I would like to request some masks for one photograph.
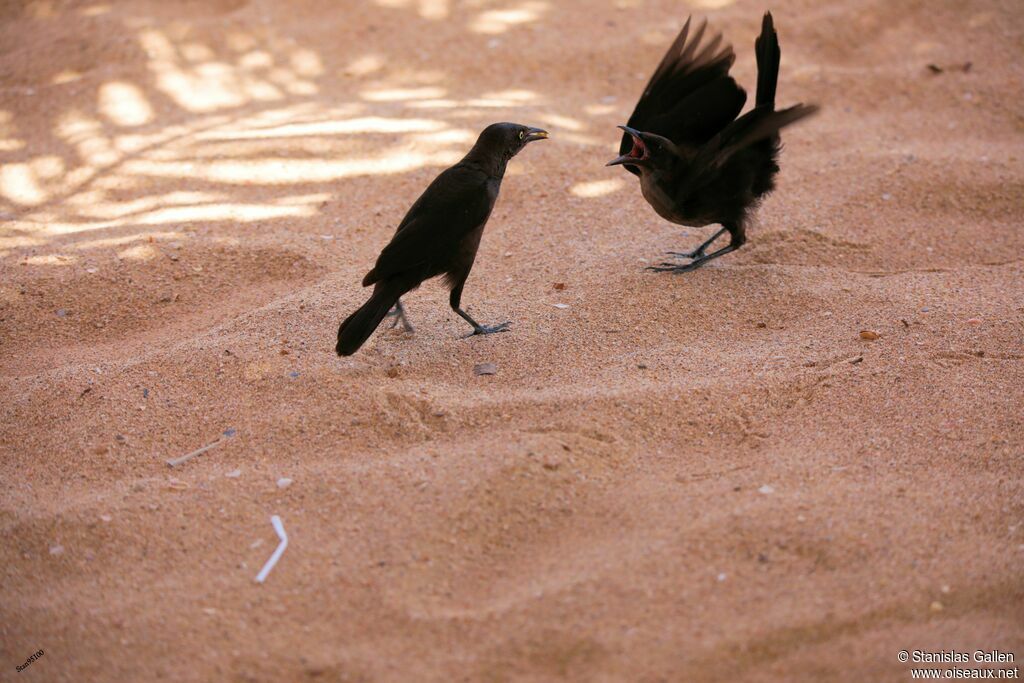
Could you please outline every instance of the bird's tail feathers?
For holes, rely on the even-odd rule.
[[[774,107],[781,55],[778,39],[770,12],[766,12],[763,19],[761,33],[755,42],[755,49],[758,73],[756,96],[755,103],[757,107],[766,105]]]
[[[387,287],[384,283],[380,283],[375,288],[369,300],[347,318],[339,327],[336,351],[339,356],[348,356],[356,352],[366,341],[376,329],[387,314],[400,298],[403,292]]]

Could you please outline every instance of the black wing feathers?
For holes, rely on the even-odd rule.
[[[628,122],[629,127],[661,135],[680,145],[699,145],[712,137],[736,117],[742,109],[746,99],[746,93],[727,73],[736,59],[732,47],[724,42],[720,34],[715,34],[705,43],[706,22],[701,22],[693,32],[689,18],[650,79]],[[620,146],[620,154],[626,154],[632,147],[631,137],[625,133]]]
[[[818,106],[798,104],[778,111],[764,107],[757,107],[738,119],[719,135],[717,139],[706,147],[714,156],[713,164],[720,165],[721,159],[730,155],[736,150],[776,135],[780,129],[817,112]]]
[[[391,241],[382,251],[374,267],[364,278],[363,287],[409,272],[430,271],[430,276],[419,275],[420,280],[434,276],[437,268],[448,262],[463,238],[486,221],[493,206],[493,199],[487,188],[487,177],[478,170],[457,164],[439,175],[421,196],[406,215]]]

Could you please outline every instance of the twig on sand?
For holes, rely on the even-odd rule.
[[[172,468],[181,464],[193,458],[202,454],[218,445],[222,442],[222,438],[215,441],[185,455],[175,458],[166,460],[167,465]]]
[[[283,526],[280,516],[274,515],[271,519],[272,524],[281,541],[272,555],[255,578],[256,583],[263,583],[282,555],[288,544],[288,538]]]

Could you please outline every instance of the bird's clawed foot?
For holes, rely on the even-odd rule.
[[[708,260],[702,256],[697,258],[690,263],[682,265],[664,262],[656,266],[648,266],[645,270],[656,272],[667,272],[680,273],[694,270],[702,265]],[[695,258],[693,257],[687,256],[687,258]]]
[[[702,253],[688,264],[681,265],[668,262],[663,262],[657,266],[648,266],[646,270],[657,272],[664,272],[681,273],[695,270],[707,262],[736,250],[743,242],[738,242],[719,249],[709,254]],[[705,245],[697,250],[702,252]]]
[[[477,335],[484,335],[508,331],[510,320],[497,325],[489,326],[479,324],[467,313],[458,307],[457,300],[453,300],[452,307],[455,312],[473,327],[473,332],[463,337],[463,339]]]
[[[405,332],[412,333],[415,331],[413,327],[406,316],[404,308],[399,300],[390,312],[384,317],[394,318],[389,328],[390,329],[394,329],[400,321]]]
[[[509,331],[510,321],[507,321],[503,323],[489,326],[485,325],[478,325],[474,327],[474,331],[464,337],[467,338],[478,335],[485,335]]]
[[[695,262],[682,267],[672,263],[665,263],[659,264],[663,267],[651,267],[650,270],[655,270],[661,272],[667,271],[680,272],[684,272],[699,267],[699,263],[709,260],[706,251],[720,236],[727,232],[727,228],[723,227],[703,243],[693,250],[689,252],[677,252],[673,251],[665,252],[669,255],[679,258],[691,259]],[[725,252],[719,249],[719,252],[715,252],[710,258]]]
[[[690,252],[679,252],[669,251],[665,253],[678,258],[699,259],[705,255],[705,248],[702,246]]]

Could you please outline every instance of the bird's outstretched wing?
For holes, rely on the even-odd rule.
[[[663,136],[679,145],[698,146],[708,141],[737,117],[746,100],[746,93],[728,73],[736,57],[731,46],[723,41],[721,34],[713,34],[705,41],[706,22],[702,22],[692,31],[690,18],[666,53],[647,85],[628,122],[629,127]],[[624,133],[620,147],[620,154],[627,154],[633,145],[631,136]],[[626,166],[631,172],[638,173],[637,169]]]
[[[423,271],[432,272],[437,264],[443,264],[450,260],[453,251],[459,248],[462,238],[483,224],[489,217],[493,204],[493,199],[487,185],[487,177],[478,170],[457,165],[441,173],[431,184],[409,210],[389,244],[383,249],[374,267],[364,278],[363,287],[406,273],[420,273],[419,278],[424,279]]]
[[[738,152],[754,144],[777,135],[780,129],[816,113],[820,108],[815,105],[798,104],[776,112],[771,104],[756,107],[731,123],[698,151],[690,166],[691,172],[698,175],[718,171]],[[694,185],[696,178],[691,178],[687,184]]]

